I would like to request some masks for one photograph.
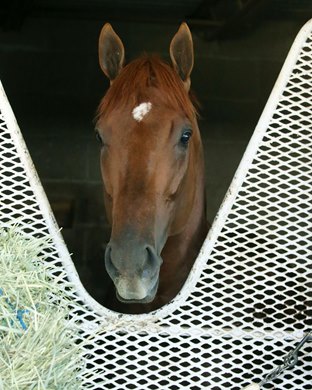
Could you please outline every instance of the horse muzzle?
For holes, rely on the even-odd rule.
[[[116,295],[119,301],[125,303],[149,303],[153,301],[156,295],[158,287],[158,278],[154,285],[150,290],[150,288],[146,289],[144,285],[140,286],[140,284],[137,289],[133,289],[133,283],[127,283],[120,282],[115,284],[116,288]]]
[[[162,261],[161,257],[157,255],[155,249],[149,245],[142,245],[133,242],[130,244],[125,243],[120,247],[115,241],[111,240],[106,249],[105,254],[105,264],[107,272],[113,281],[116,288],[116,294],[119,301],[126,303],[148,303],[154,300],[158,288],[159,278],[159,272]]]

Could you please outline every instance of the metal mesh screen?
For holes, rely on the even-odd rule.
[[[156,312],[144,315],[122,315],[103,308],[88,295],[81,284],[58,230],[9,105],[2,90],[0,101],[0,195],[1,203],[0,216],[1,226],[8,226],[16,221],[26,234],[52,236],[54,248],[48,253],[53,273],[61,279],[73,302],[72,316],[80,323],[81,332],[76,340],[83,340],[81,350],[86,362],[86,369],[80,373],[84,388],[97,389],[207,389],[216,390],[227,389],[238,390],[252,380],[259,381],[278,364],[286,353],[311,325],[312,295],[311,229],[312,113],[312,20],[300,32],[291,50],[222,206],[185,285],[174,301]],[[300,354],[298,365],[267,388],[286,389],[311,389],[312,378],[311,347],[307,345]],[[67,289],[72,282],[75,288]]]

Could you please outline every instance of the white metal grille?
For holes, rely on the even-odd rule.
[[[173,302],[153,313],[142,315],[121,315],[103,308],[88,295],[81,284],[55,222],[9,105],[2,90],[0,101],[0,219],[2,227],[17,221],[26,234],[52,236],[54,247],[49,256],[55,275],[63,274],[64,290],[72,281],[75,285],[74,292],[69,292],[73,303],[72,315],[80,322],[81,332],[77,337],[85,342],[82,348],[86,363],[86,370],[81,373],[84,387],[92,389],[184,389],[237,390],[252,380],[259,381],[275,367],[311,325],[312,297],[311,225],[312,117],[312,20],[301,31],[295,41],[229,190],[188,279],[181,292]],[[298,366],[266,388],[287,389],[312,389],[311,347],[307,344],[300,356]]]

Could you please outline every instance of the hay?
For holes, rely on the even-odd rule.
[[[17,232],[17,228],[6,230],[0,228],[0,390],[53,389],[62,390],[78,389],[80,385],[78,372],[82,365],[81,355],[74,339],[77,330],[72,322],[65,320],[69,313],[69,302],[57,281],[49,277],[49,263],[43,261],[43,250],[49,247],[47,240],[27,237]]]

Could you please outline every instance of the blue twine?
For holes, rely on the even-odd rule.
[[[5,301],[12,310],[16,312],[16,317],[18,320],[23,330],[27,330],[27,326],[23,318],[24,314],[29,314],[30,312],[29,310],[25,309],[18,309],[16,310],[15,306],[10,302],[8,298],[6,298]],[[4,293],[2,289],[0,287],[0,296],[4,295]],[[11,325],[13,325],[13,323],[15,322],[11,321]]]
[[[29,310],[22,309],[18,309],[17,312],[16,316],[19,321],[21,325],[23,330],[27,330],[27,327],[23,319],[23,315],[25,314],[29,314]]]

